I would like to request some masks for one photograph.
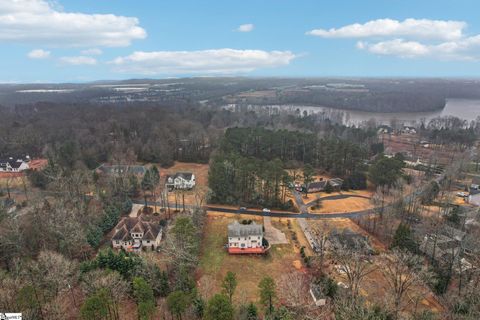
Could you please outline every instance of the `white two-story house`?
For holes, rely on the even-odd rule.
[[[161,226],[156,222],[143,221],[141,217],[126,217],[122,218],[115,228],[115,233],[112,239],[112,247],[118,249],[122,248],[127,251],[139,251],[143,248],[147,250],[156,250],[160,243],[162,238],[163,230]]]
[[[28,156],[24,159],[15,159],[12,157],[7,158],[9,159],[0,159],[0,172],[20,172],[29,169],[29,163],[30,159]]]
[[[263,249],[263,226],[257,224],[253,222],[250,224],[240,224],[237,220],[233,223],[228,225],[228,248],[230,253],[262,253],[255,250],[251,249]]]
[[[195,187],[196,182],[195,181],[195,176],[193,173],[187,172],[178,172],[174,175],[168,175],[166,178],[166,187],[170,190],[176,189],[183,190],[189,190]]]

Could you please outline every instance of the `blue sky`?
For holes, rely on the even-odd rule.
[[[1,65],[0,82],[77,82],[107,79],[150,78],[223,75],[313,77],[333,76],[474,77],[480,76],[480,2],[473,0],[381,0],[364,1],[352,0],[335,1],[269,0],[216,1],[184,0],[101,0],[0,0],[0,43]]]

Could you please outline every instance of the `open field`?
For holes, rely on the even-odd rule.
[[[342,199],[324,200],[320,200],[320,208],[316,208],[314,209],[310,206],[308,209],[309,213],[346,213],[348,212],[365,210],[374,208],[369,199],[357,197],[347,197]]]
[[[163,187],[167,175],[172,175],[178,172],[192,172],[195,176],[196,181],[196,185],[191,191],[173,192],[168,192],[168,198],[171,208],[175,207],[175,202],[177,202],[180,208],[183,202],[183,196],[185,199],[185,205],[197,205],[201,198],[203,200],[205,196],[208,184],[208,176],[209,164],[190,163],[176,162],[172,167],[165,169],[160,169],[161,183]]]
[[[268,98],[272,98],[276,97],[276,91],[274,90],[259,90],[255,91],[252,91],[242,92],[236,95],[236,98],[261,98],[265,97]]]
[[[272,225],[287,235],[288,244],[273,245],[268,254],[264,256],[246,255],[228,255],[224,247],[227,241],[227,225],[237,219],[251,219],[259,223],[263,223],[263,218],[249,215],[234,216],[227,214],[208,215],[202,246],[202,252],[199,269],[197,273],[198,285],[203,296],[208,297],[221,290],[221,282],[229,270],[237,274],[238,286],[234,298],[234,302],[241,303],[249,301],[258,302],[258,284],[263,277],[268,276],[277,279],[283,274],[290,272],[305,272],[299,253],[299,246],[295,246],[292,242],[291,234],[286,221],[279,222],[279,219],[272,219]]]

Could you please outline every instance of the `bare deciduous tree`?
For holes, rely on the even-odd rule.
[[[392,310],[396,320],[398,318],[400,313],[406,306],[415,301],[419,301],[420,297],[425,295],[428,291],[424,288],[423,280],[426,280],[429,274],[423,266],[423,262],[421,258],[406,251],[394,250],[392,255],[384,255],[384,265],[381,271],[384,275],[388,285],[392,306]],[[414,296],[418,296],[417,299],[407,299],[407,294]]]
[[[345,275],[348,287],[350,291],[352,298],[355,299],[358,297],[360,286],[363,280],[370,274],[376,270],[376,267],[369,261],[367,257],[351,250],[344,248],[335,252],[335,258],[339,266],[339,271]]]

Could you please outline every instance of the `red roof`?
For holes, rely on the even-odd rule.
[[[262,254],[265,252],[264,248],[259,247],[255,248],[238,248],[230,247],[232,248],[228,248],[229,255],[230,254]]]

